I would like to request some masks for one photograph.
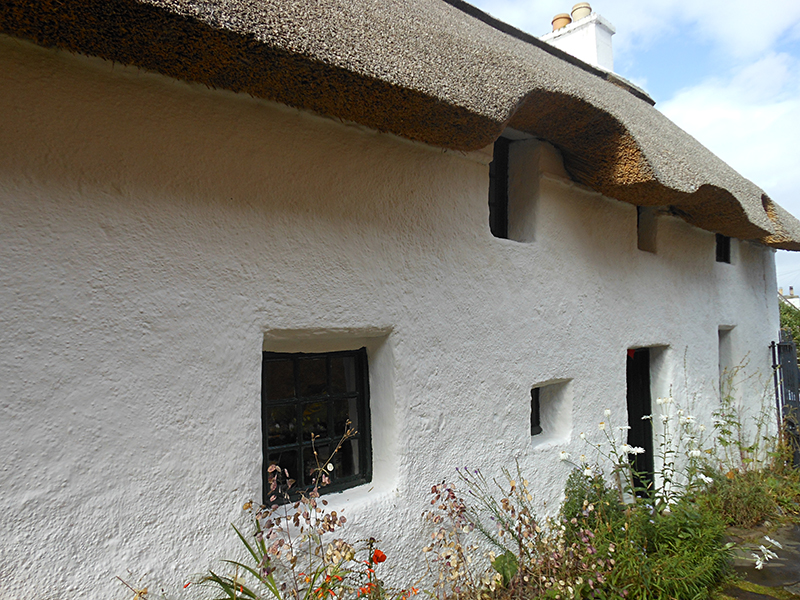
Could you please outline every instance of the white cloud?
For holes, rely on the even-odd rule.
[[[785,54],[772,54],[738,70],[726,80],[717,76],[694,87],[681,90],[671,99],[657,106],[663,113],[736,169],[768,192],[774,200],[795,214],[800,216],[800,171],[797,159],[797,146],[800,139],[800,77],[798,60]]]
[[[683,30],[690,30],[701,39],[710,43],[723,53],[736,58],[751,58],[767,51],[782,37],[800,24],[800,3],[795,0],[763,0],[757,3],[750,0],[666,0],[656,3],[649,3],[644,11],[638,0],[615,0],[608,3],[608,12],[617,20],[618,38],[624,47],[628,37],[638,45],[664,35],[680,35]],[[606,3],[596,2],[598,10],[606,10]]]
[[[697,86],[681,90],[671,99],[658,105],[662,112],[738,171],[761,187],[779,204],[796,216],[800,216],[800,165],[798,148],[800,137],[800,60],[785,54],[770,54],[729,74],[727,80],[718,75]],[[780,252],[777,257],[778,281],[784,287],[800,283],[800,254]]]

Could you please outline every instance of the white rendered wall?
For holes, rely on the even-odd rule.
[[[272,104],[0,37],[0,307],[0,457],[0,596],[10,599],[111,597],[124,592],[112,578],[129,570],[178,590],[189,576],[238,551],[229,529],[247,498],[261,499],[260,377],[262,348],[314,351],[368,345],[376,475],[372,484],[333,497],[346,511],[350,536],[380,536],[391,564],[411,567],[421,559],[421,518],[430,484],[454,477],[457,465],[484,469],[490,474],[518,459],[546,512],[557,509],[568,468],[558,452],[584,453],[579,432],[594,434],[605,407],[619,425],[625,421],[625,355],[630,347],[661,346],[658,385],[694,406],[705,420],[717,401],[718,327],[732,327],[732,353],[769,378],[768,345],[778,325],[772,250],[738,242],[732,266],[714,262],[714,236],[671,217],[660,217],[656,254],[636,250],[636,207],[600,196],[568,181],[554,149],[531,141],[511,151],[544,174],[511,183],[523,220],[524,243],[492,238],[487,224],[488,153],[461,156]],[[530,388],[550,382],[562,386],[566,411],[552,418],[559,430],[546,444],[529,436]]]

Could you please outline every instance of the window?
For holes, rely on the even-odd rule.
[[[727,263],[731,263],[731,238],[721,234],[716,234],[716,262]]]
[[[295,490],[313,486],[313,476],[318,465],[323,466],[347,430],[348,422],[356,434],[344,442],[331,461],[333,469],[328,472],[331,482],[323,491],[337,491],[371,481],[371,458],[368,375],[366,348],[352,351],[308,354],[264,352],[262,367],[262,429],[264,442],[263,453],[263,481],[265,496],[269,488],[267,468],[274,463],[285,469],[296,482]]]
[[[490,173],[489,202],[489,216],[491,233],[498,238],[508,239],[508,212],[509,196],[508,191],[509,169],[509,152],[510,140],[501,136],[494,144],[493,158],[489,168]]]
[[[531,436],[537,435],[542,433],[540,410],[540,388],[533,388],[531,391]]]

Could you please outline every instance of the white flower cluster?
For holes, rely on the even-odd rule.
[[[755,559],[755,568],[759,570],[763,569],[764,565],[771,560],[779,558],[777,554],[763,544],[759,546],[760,555],[754,552],[750,554]],[[782,545],[775,540],[765,535],[765,540],[770,544],[782,550]]]

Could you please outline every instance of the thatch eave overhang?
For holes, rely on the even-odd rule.
[[[509,126],[548,141],[562,151],[568,171],[578,181],[610,197],[638,205],[668,206],[689,223],[707,230],[784,249],[800,250],[800,222],[656,110],[647,96],[611,74],[601,72],[489,17],[459,0],[384,0],[378,3],[355,0],[323,0],[313,3],[293,3],[276,0],[1,0],[0,32],[50,46],[156,71],[170,77],[242,93],[353,122],[438,147],[467,152],[488,146]]]

